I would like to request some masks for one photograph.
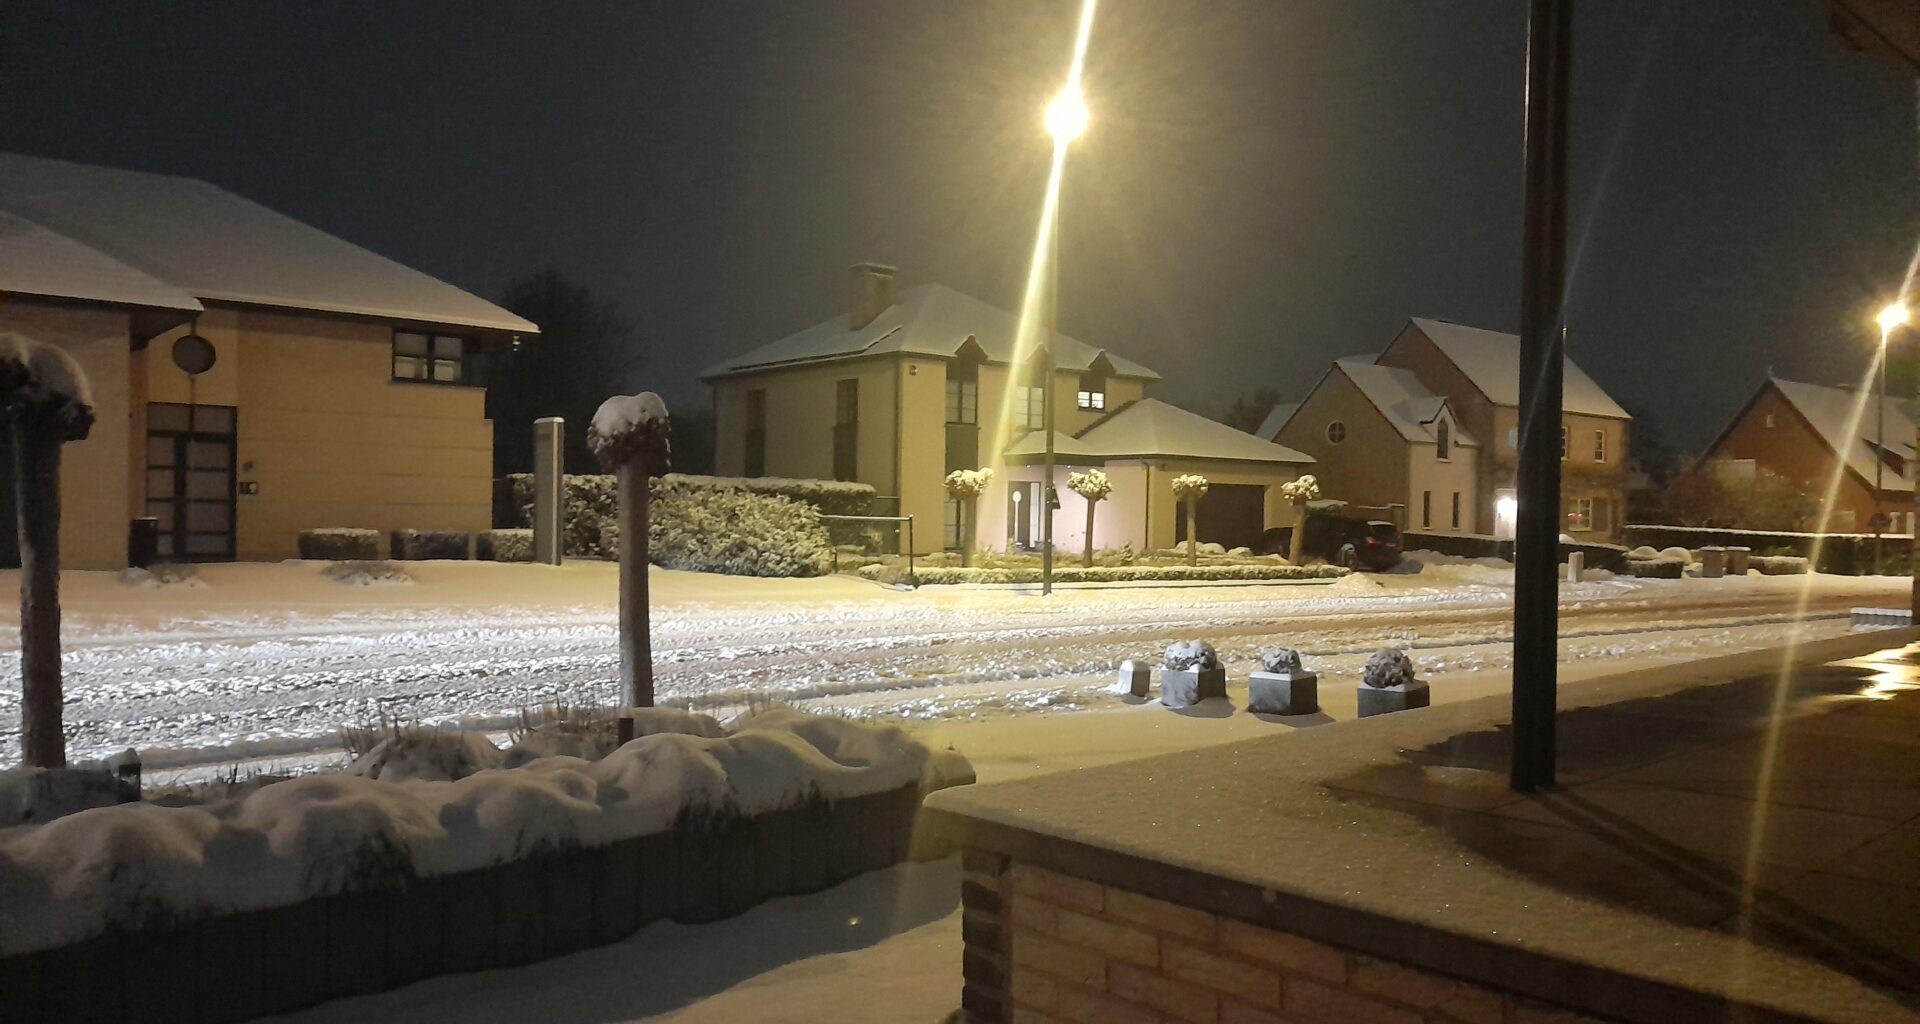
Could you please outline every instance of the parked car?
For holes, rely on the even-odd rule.
[[[1305,533],[1301,553],[1303,560],[1319,560],[1356,570],[1385,571],[1397,566],[1402,559],[1402,538],[1396,525],[1388,521],[1368,520],[1332,512],[1309,512],[1305,518]],[[1266,551],[1284,554],[1289,550],[1291,527],[1266,531]]]

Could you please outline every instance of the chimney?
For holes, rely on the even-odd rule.
[[[852,331],[862,329],[895,303],[895,267],[872,263],[860,263],[852,266],[852,294],[850,307],[849,326]]]

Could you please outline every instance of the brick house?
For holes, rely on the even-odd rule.
[[[1844,471],[1825,525],[1840,531],[1869,532],[1876,507],[1889,513],[1889,532],[1906,533],[1913,529],[1916,423],[1903,403],[1890,398],[1885,404],[1886,444],[1879,443],[1877,410],[1873,395],[1769,376],[1708,448],[1700,461],[1727,482],[1734,483],[1760,469],[1823,492],[1845,452]]]

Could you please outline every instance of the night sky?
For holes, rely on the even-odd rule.
[[[844,311],[850,262],[894,262],[906,284],[938,280],[1012,309],[1030,250],[1048,153],[1038,110],[1064,74],[1076,0],[522,3],[9,0],[0,10],[0,149],[201,177],[492,299],[512,277],[550,265],[618,300],[643,327],[644,387],[705,404],[697,368]],[[1517,328],[1524,19],[1522,0],[1105,1],[1094,30],[1085,86],[1095,125],[1073,152],[1066,185],[1061,328],[1163,371],[1161,397],[1210,414],[1257,385],[1299,398],[1336,356],[1379,351],[1409,314]],[[1685,446],[1703,445],[1767,372],[1837,383],[1866,365],[1871,313],[1898,284],[1920,232],[1920,156],[1911,73],[1846,51],[1814,0],[1608,0],[1582,4],[1576,31],[1571,353],[1627,406],[1653,412]]]

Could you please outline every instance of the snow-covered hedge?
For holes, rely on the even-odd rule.
[[[81,811],[47,824],[0,830],[0,957],[77,943],[111,929],[139,930],[214,915],[293,904],[322,895],[465,871],[576,846],[593,847],[670,829],[683,822],[756,815],[820,799],[839,800],[919,786],[936,789],[965,767],[934,753],[899,728],[875,726],[777,708],[750,717],[724,738],[664,733],[637,738],[598,762],[550,756],[518,769],[483,771],[454,782],[386,781],[347,775],[312,776],[268,785],[230,803],[181,807],[132,804]]]
[[[833,562],[827,531],[813,507],[775,494],[697,487],[682,487],[667,481],[656,482],[649,523],[649,553],[652,562],[667,568],[738,575],[777,577],[809,577],[828,573]],[[603,523],[601,546],[605,557],[617,559],[620,541],[617,523]]]
[[[371,529],[349,528],[321,528],[302,531],[298,534],[298,548],[301,559],[334,561],[355,560],[376,560],[383,556],[380,531]]]
[[[1750,558],[1749,566],[1765,575],[1785,575],[1804,574],[1809,571],[1809,559],[1798,556],[1761,556],[1757,555]]]
[[[806,504],[823,515],[872,515],[877,490],[870,485],[856,482],[766,477],[756,478],[716,477],[670,473],[652,480],[654,499],[671,490],[681,493],[700,490],[776,495]],[[600,545],[601,523],[616,519],[617,506],[612,475],[569,475],[563,480],[564,554],[572,556],[611,557]],[[533,481],[532,474],[511,474],[509,479],[519,524],[526,528],[532,525]],[[866,540],[866,528],[861,524],[833,524],[829,529],[831,544],[863,544]],[[661,513],[656,505],[652,514],[657,519]]]
[[[491,530],[477,535],[475,541],[477,559],[504,562],[529,562],[533,560],[533,533],[531,529],[515,528]]]
[[[1143,581],[1294,580],[1338,578],[1349,574],[1349,570],[1335,566],[1294,566],[1274,564],[1270,565],[1182,565],[1056,566],[1053,577],[1057,583]],[[1040,568],[963,568],[955,566],[917,568],[914,575],[921,585],[985,583],[996,584],[1027,584],[1041,582]],[[885,574],[886,566],[862,567],[860,574],[876,578]]]
[[[1683,578],[1687,563],[1669,558],[1631,560],[1627,563],[1629,572],[1633,577],[1640,578],[1675,579]]]
[[[391,557],[398,560],[420,560],[435,559],[464,560],[468,558],[471,545],[471,536],[467,531],[449,530],[399,529],[391,532],[390,539]]]

